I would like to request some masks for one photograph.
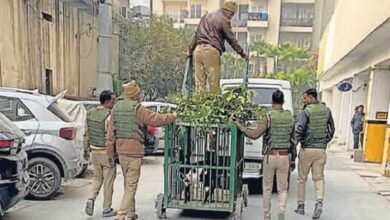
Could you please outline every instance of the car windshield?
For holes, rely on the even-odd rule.
[[[249,88],[254,94],[253,100],[254,104],[259,105],[271,105],[272,103],[272,93],[278,89],[276,88],[259,88],[249,87]]]
[[[49,111],[51,112],[59,118],[65,122],[72,122],[71,118],[60,108],[58,103],[56,102],[52,103],[48,108]]]
[[[7,133],[7,136],[11,136],[12,139],[17,138],[23,137],[23,133],[21,132],[19,128],[18,128],[6,117],[2,114],[0,112],[0,133]]]

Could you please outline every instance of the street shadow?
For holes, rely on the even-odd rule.
[[[183,210],[181,214],[180,213],[180,217],[190,218],[197,219],[229,219],[229,217],[231,214],[232,213],[222,212],[203,211],[191,210]]]
[[[249,190],[249,194],[252,195],[261,195],[262,193],[262,179],[247,179],[249,180],[244,180],[244,184],[248,184]]]

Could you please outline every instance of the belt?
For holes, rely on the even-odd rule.
[[[199,44],[196,46],[201,47],[213,47],[214,48],[212,45],[208,44]]]
[[[275,156],[278,155],[283,156],[287,156],[289,154],[288,150],[276,150],[272,149],[268,151],[267,154],[267,155],[271,155]]]

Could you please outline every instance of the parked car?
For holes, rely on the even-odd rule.
[[[55,97],[39,94],[38,91],[25,90],[10,88],[0,88],[0,112],[13,122],[25,135],[26,144],[25,149],[29,159],[28,164],[28,171],[31,178],[31,189],[28,197],[35,199],[49,199],[55,196],[61,185],[61,176],[67,179],[74,178],[79,173],[82,167],[80,159],[80,148],[75,140],[76,129],[74,124],[64,112],[58,106],[57,100],[65,96],[66,90]],[[33,178],[38,176],[42,178]]]
[[[84,133],[87,111],[83,103],[79,101],[75,101],[66,99],[59,99],[58,101],[57,99],[58,106],[63,112],[67,114],[68,118],[75,124],[76,130],[75,139],[80,150],[80,160],[82,165],[82,169],[77,173],[76,177],[83,177],[85,174],[88,168],[88,160],[86,160],[83,156],[84,149],[83,148]]]
[[[173,110],[175,110],[177,109],[177,105],[169,103],[157,102],[142,102],[142,105],[152,111],[160,113],[163,113],[169,108]],[[157,128],[156,136],[158,137],[158,144],[155,153],[159,153],[163,152],[165,143],[164,139],[165,137],[165,127],[161,127]]]
[[[24,142],[24,134],[9,120],[2,114],[0,112],[0,218],[3,216],[5,211],[13,206],[28,194],[29,184],[29,177],[27,169],[28,164],[27,159],[27,155],[23,148]]]

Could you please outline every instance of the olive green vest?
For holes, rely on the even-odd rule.
[[[139,102],[130,100],[128,99],[120,98],[116,105],[114,107],[112,111],[112,114],[114,125],[115,134],[117,138],[130,139],[135,139],[139,128],[137,124],[137,110],[140,104]]]
[[[308,121],[306,137],[304,147],[317,148],[326,148],[327,144],[328,136],[327,126],[329,117],[329,111],[325,105],[323,104],[317,103],[319,104],[311,104],[307,106],[305,110],[307,111],[309,115],[309,119]]]
[[[269,149],[290,149],[290,144],[291,134],[293,130],[294,120],[292,114],[289,110],[273,110],[268,113],[269,127],[267,131],[263,140],[263,151],[264,155]]]
[[[87,118],[87,122],[89,139],[89,143],[94,146],[99,147],[105,147],[105,136],[106,132],[105,127],[105,122],[107,118],[110,114],[110,110],[103,108],[97,109],[99,108],[94,108],[89,111],[88,110]]]

